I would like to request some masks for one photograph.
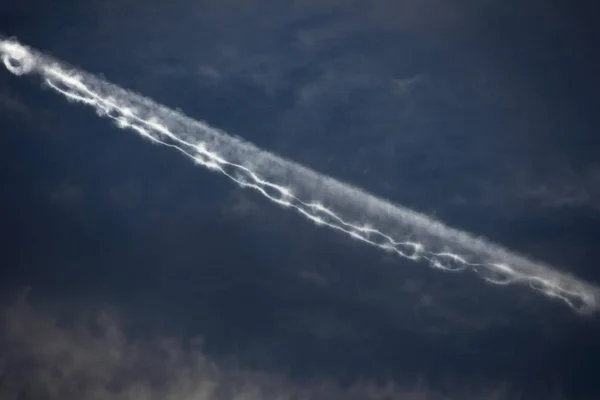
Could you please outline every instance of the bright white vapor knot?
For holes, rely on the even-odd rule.
[[[35,58],[25,46],[13,41],[0,41],[0,51],[3,63],[9,72],[19,76],[30,73],[35,67],[36,62]]]

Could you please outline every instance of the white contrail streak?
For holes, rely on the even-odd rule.
[[[525,284],[549,297],[562,300],[576,311],[583,313],[595,312],[600,306],[600,289],[596,286],[537,262],[515,254],[504,248],[445,225],[419,213],[376,197],[361,190],[260,149],[253,145],[156,103],[138,94],[125,90],[27,47],[12,39],[0,39],[0,56],[6,68],[15,75],[35,74],[41,77],[44,84],[68,100],[95,108],[99,116],[113,120],[120,128],[132,130],[154,143],[173,148],[191,159],[196,163],[225,176],[241,186],[253,189],[275,203],[294,210],[316,224],[328,227],[355,239],[410,260],[427,262],[431,267],[446,271],[461,271],[470,268],[488,282],[499,285],[515,283]]]

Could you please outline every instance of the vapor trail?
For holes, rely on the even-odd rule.
[[[328,227],[355,239],[410,260],[427,262],[433,268],[453,272],[471,269],[488,282],[498,285],[525,284],[549,297],[561,300],[579,313],[595,312],[600,306],[600,288],[538,262],[533,261],[486,240],[446,226],[440,222],[401,206],[376,197],[357,188],[260,149],[253,145],[156,103],[138,94],[128,91],[27,47],[12,39],[0,39],[0,56],[6,68],[15,75],[35,74],[41,78],[44,84],[68,100],[95,108],[99,116],[113,120],[119,128],[132,130],[154,143],[175,149],[198,164],[227,177],[242,187],[251,188],[273,202],[296,211],[317,225]]]

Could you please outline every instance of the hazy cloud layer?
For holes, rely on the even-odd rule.
[[[60,306],[47,304],[43,307],[33,307],[25,299],[3,307],[2,316],[0,372],[0,397],[4,400],[54,399],[59,400],[148,400],[152,399],[171,400],[221,400],[312,399],[383,400],[387,399],[418,400],[474,400],[533,399],[542,397],[524,395],[506,385],[500,384],[492,388],[461,388],[457,386],[445,393],[431,389],[423,382],[417,382],[409,388],[397,385],[390,381],[385,384],[370,382],[358,382],[343,387],[332,381],[293,382],[284,374],[276,374],[250,370],[237,365],[235,358],[212,359],[204,354],[201,339],[186,341],[165,337],[133,335],[125,333],[114,310],[98,312],[98,308],[64,304]],[[544,399],[560,399],[546,393]],[[132,327],[131,320],[126,325]]]

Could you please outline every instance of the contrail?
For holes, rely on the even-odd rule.
[[[596,312],[600,304],[600,288],[568,274],[514,253],[483,238],[478,238],[404,207],[374,196],[362,190],[260,149],[249,143],[152,101],[138,94],[126,90],[23,45],[14,39],[0,39],[0,55],[7,70],[18,76],[32,74],[40,77],[44,85],[71,101],[92,107],[100,116],[114,121],[119,128],[132,130],[154,143],[169,147],[180,152],[198,164],[227,177],[240,186],[252,189],[276,204],[292,209],[317,225],[330,228],[359,241],[410,260],[424,262],[436,269],[454,272],[471,269],[488,282],[497,285],[524,284],[549,297],[561,300],[580,313]]]

